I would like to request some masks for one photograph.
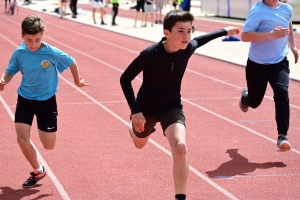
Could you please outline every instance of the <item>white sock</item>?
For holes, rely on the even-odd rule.
[[[38,169],[34,169],[40,173],[43,173],[43,168],[41,164]]]

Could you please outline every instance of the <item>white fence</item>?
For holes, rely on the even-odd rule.
[[[244,19],[246,18],[251,7],[256,3],[262,0],[201,0],[201,12],[207,14],[212,14],[218,16],[225,17],[240,18]],[[300,22],[300,0],[288,0],[288,3],[293,7],[294,13],[293,11],[292,21],[295,22]]]

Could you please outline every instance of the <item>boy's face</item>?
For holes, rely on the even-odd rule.
[[[41,48],[42,39],[43,33],[38,33],[34,35],[30,34],[28,34],[22,35],[22,39],[23,39],[27,47],[31,52],[35,52],[37,50]]]
[[[189,43],[191,38],[192,28],[192,22],[189,21],[185,22],[177,21],[179,22],[176,22],[174,27],[173,27],[171,32],[167,30],[164,30],[164,33],[166,37],[168,42],[170,42],[170,45],[178,50],[181,49],[186,49],[186,48]]]

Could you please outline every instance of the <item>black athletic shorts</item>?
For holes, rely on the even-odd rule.
[[[186,126],[185,121],[185,117],[182,109],[180,108],[174,108],[161,113],[156,115],[144,116],[146,121],[146,123],[144,127],[144,131],[140,133],[135,130],[133,126],[133,131],[135,135],[139,138],[144,138],[148,136],[156,130],[155,127],[157,122],[160,122],[162,128],[165,136],[165,131],[171,124],[176,123],[180,123]]]
[[[55,95],[45,101],[31,100],[22,97],[22,96],[18,95],[17,106],[16,105],[15,118],[15,123],[23,123],[27,124],[31,126],[33,121],[34,115],[36,116],[38,129],[45,132],[56,132],[57,130],[57,114],[58,116],[57,108],[56,97]]]
[[[144,8],[145,0],[139,0],[141,1],[137,1],[136,11],[138,11],[139,12],[141,8],[142,12],[145,12]]]

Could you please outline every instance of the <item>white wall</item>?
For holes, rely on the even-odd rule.
[[[248,12],[253,5],[262,0],[201,0],[201,11],[202,13],[211,14],[219,16],[226,17],[240,18],[244,19],[248,16]],[[288,0],[288,3],[292,6],[294,11],[293,14],[292,18],[293,22],[300,22],[300,0]]]

